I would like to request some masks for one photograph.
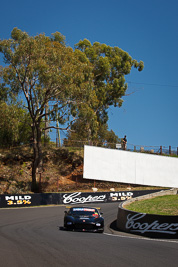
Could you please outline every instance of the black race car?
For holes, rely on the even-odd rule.
[[[64,228],[67,230],[74,230],[87,231],[98,232],[103,233],[104,229],[104,218],[102,217],[102,213],[99,212],[99,208],[83,207],[66,207],[70,209],[67,211],[65,211],[64,222]]]

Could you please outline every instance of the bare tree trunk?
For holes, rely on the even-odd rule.
[[[32,127],[33,137],[33,154],[32,171],[32,178],[31,191],[34,192],[39,192],[39,185],[37,182],[37,177],[38,169],[41,173],[42,171],[42,157],[41,140],[41,136],[40,123],[34,123]]]
[[[37,147],[36,143],[37,143],[36,139],[35,128],[35,122],[33,122],[32,126],[32,130],[33,146],[33,155],[32,170],[32,177],[31,190],[32,192],[36,192],[37,190],[36,176],[37,162]]]
[[[48,103],[45,105],[45,123],[44,138],[44,146],[46,146],[48,135],[49,131],[47,128],[47,130],[45,129],[49,126],[48,117],[47,115],[49,106]]]
[[[59,127],[59,125],[58,116],[56,120],[57,134],[57,141],[58,139],[57,147],[61,147],[61,142],[60,135],[60,131],[58,127]]]

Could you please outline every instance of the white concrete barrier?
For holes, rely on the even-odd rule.
[[[87,179],[101,180],[106,181],[118,182],[134,184],[138,184],[154,186],[171,187],[178,188],[178,158],[142,153],[133,152],[120,150],[103,148],[90,146],[84,146],[84,173],[83,177]]]

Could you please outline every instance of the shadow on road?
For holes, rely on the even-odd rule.
[[[117,220],[115,220],[110,224],[110,228],[115,231],[118,231],[117,225],[116,224]]]

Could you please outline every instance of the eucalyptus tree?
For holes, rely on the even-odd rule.
[[[93,89],[97,97],[97,102],[93,108],[97,117],[97,120],[99,124],[99,128],[108,121],[108,108],[111,106],[117,107],[121,107],[123,102],[123,98],[126,94],[127,87],[128,87],[125,79],[125,75],[128,75],[133,67],[139,70],[137,71],[142,71],[144,67],[143,61],[139,62],[131,57],[127,52],[118,47],[112,47],[98,42],[94,42],[92,46],[90,41],[86,39],[79,41],[79,43],[75,45],[75,49],[84,52],[87,57],[93,66],[94,86]]]
[[[30,36],[25,32],[23,32],[17,28],[13,28],[10,39],[0,40],[0,52],[3,54],[5,66],[0,68],[1,82],[1,88],[4,92],[6,89],[18,95],[20,94],[24,96],[26,107],[30,115],[32,123],[31,128],[33,140],[32,184],[31,189],[34,192],[38,190],[36,175],[42,161],[42,153],[41,138],[43,130],[41,126],[46,115],[53,120],[57,117],[60,123],[63,124],[67,122],[65,129],[69,128],[73,121],[75,121],[80,114],[85,111],[80,112],[85,107],[92,97],[95,99],[95,95],[92,90],[93,86],[92,67],[85,54],[78,50],[76,51],[65,45],[65,38],[58,31],[50,37],[45,36],[45,34],[41,34],[34,36]],[[48,124],[47,128],[55,127]],[[48,105],[48,109],[44,108]]]

